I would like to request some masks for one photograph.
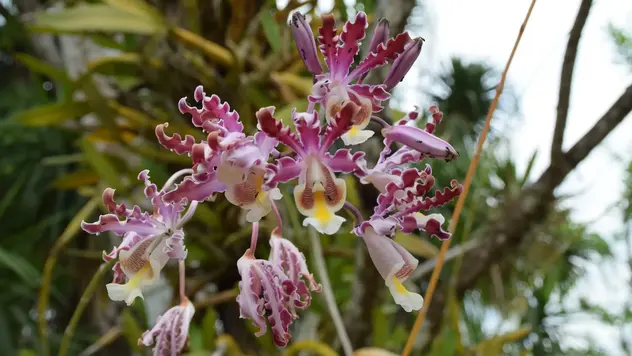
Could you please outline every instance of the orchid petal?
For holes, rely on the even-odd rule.
[[[334,67],[329,69],[334,79],[341,79],[346,76],[355,56],[358,52],[362,41],[365,37],[365,31],[368,26],[366,14],[362,10],[356,14],[354,21],[347,21],[343,27],[340,37],[341,42],[337,47],[336,61]]]
[[[168,202],[180,201],[185,198],[189,201],[203,201],[211,198],[216,193],[226,191],[226,185],[217,179],[215,173],[200,173],[202,174],[197,174],[193,177],[188,177],[186,178],[172,190],[168,192],[163,196],[163,201]]]
[[[269,136],[276,139],[290,148],[300,155],[305,155],[305,152],[301,145],[298,143],[296,135],[292,133],[289,127],[282,124],[282,122],[273,117],[274,111],[274,107],[266,107],[258,110],[256,114],[260,129]]]
[[[334,65],[336,61],[336,55],[338,39],[334,15],[328,14],[324,14],[322,17],[322,26],[318,30],[319,33],[318,40],[320,44],[319,48],[325,59],[325,61],[330,71],[333,71]]]
[[[184,139],[178,134],[176,133],[172,136],[168,136],[165,132],[164,128],[168,127],[168,123],[164,123],[156,126],[155,133],[159,143],[164,147],[180,155],[191,152],[192,148],[195,143],[195,137],[186,134]]]
[[[348,149],[339,149],[332,155],[326,152],[324,159],[324,163],[335,172],[352,173],[359,177],[364,177],[367,173],[367,163],[365,159],[365,152],[359,151],[353,153]]]
[[[350,83],[355,79],[372,69],[386,64],[388,60],[393,60],[404,51],[405,45],[412,40],[408,34],[409,33],[404,32],[391,39],[384,44],[379,44],[376,52],[372,52],[363,60],[356,67],[345,79],[345,83]]]

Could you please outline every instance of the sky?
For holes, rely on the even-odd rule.
[[[531,178],[537,178],[549,164],[550,146],[555,121],[560,72],[569,32],[574,21],[580,1],[539,1],[535,7],[507,77],[508,82],[519,100],[520,115],[509,124],[497,121],[496,125],[509,131],[511,146],[508,153],[517,161],[519,171],[524,171],[530,156],[537,150],[538,154]],[[632,157],[629,134],[632,130],[632,117],[628,117],[564,182],[557,193],[574,195],[565,204],[572,209],[572,217],[579,222],[590,222],[590,229],[608,238],[615,253],[615,259],[601,267],[592,266],[566,304],[574,305],[581,296],[613,312],[620,311],[623,303],[631,292],[626,286],[630,271],[619,268],[623,262],[622,245],[614,241],[613,234],[621,230],[620,217],[617,210],[604,214],[608,207],[620,199],[623,189],[622,181],[624,165],[616,161],[615,154],[629,161]],[[410,31],[425,38],[428,51],[422,53],[416,68],[422,73],[436,71],[452,56],[458,56],[467,60],[483,60],[501,70],[505,64],[530,3],[530,0],[438,0],[428,2],[427,13],[421,15],[429,24],[418,29],[411,25]],[[564,139],[564,149],[568,149],[583,136],[621,94],[632,80],[632,72],[629,67],[618,63],[615,50],[607,31],[609,23],[632,29],[632,2],[616,0],[596,0],[593,5],[580,42],[573,80],[568,121]],[[618,330],[605,328],[586,319],[567,324],[564,329],[566,345],[583,345],[586,338],[592,338],[614,355],[624,354],[618,346]],[[498,114],[498,120],[510,119]]]

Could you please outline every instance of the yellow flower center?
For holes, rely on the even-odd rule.
[[[392,277],[393,285],[398,293],[406,295],[409,293],[402,283],[401,282],[397,277],[394,276]]]
[[[360,131],[357,127],[357,126],[353,125],[355,126],[352,126],[348,133],[351,135],[356,135]]]
[[[151,278],[152,272],[151,266],[149,262],[146,262],[142,268],[131,278],[130,279],[127,284],[129,288],[135,288],[140,287],[141,282],[145,279],[147,279]]]
[[[315,209],[314,216],[316,219],[322,223],[324,223],[330,220],[333,214],[331,212],[328,208],[325,201],[325,196],[323,191],[315,191],[314,194],[314,200],[315,206],[314,204]]]

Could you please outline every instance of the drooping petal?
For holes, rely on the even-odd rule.
[[[353,123],[353,119],[359,110],[359,106],[350,101],[345,103],[337,114],[335,118],[330,121],[328,125],[323,138],[322,137],[320,152],[323,153],[341,136],[351,129]]]
[[[359,177],[364,177],[367,173],[367,163],[365,157],[365,152],[359,151],[353,153],[348,149],[339,149],[333,155],[326,153],[323,162],[335,172],[352,173]]]
[[[305,260],[305,256],[299,251],[297,247],[288,240],[282,237],[278,226],[272,233],[270,241],[271,249],[269,261],[281,267],[290,280],[296,285],[296,294],[289,300],[289,308],[294,313],[294,308],[306,308],[311,303],[311,295],[310,291],[320,292],[321,288],[320,284],[316,283],[313,276],[309,271]]]
[[[323,69],[318,57],[314,35],[304,15],[298,11],[294,11],[291,16],[290,25],[297,48],[300,55],[308,70],[313,74],[321,74]]]
[[[385,18],[380,18],[375,28],[369,46],[369,52],[377,52],[379,44],[386,44],[387,41],[390,35],[390,25],[389,21]],[[367,72],[360,76],[359,80],[361,81],[367,76],[368,72]]]
[[[306,153],[315,152],[317,151],[320,145],[320,124],[317,112],[311,113],[297,113],[295,108],[292,111],[292,117],[302,145]]]
[[[331,14],[324,14],[322,17],[322,26],[318,29],[319,33],[318,40],[320,44],[319,48],[324,57],[330,73],[334,67],[336,59],[337,44],[338,40],[336,25],[334,16]]]
[[[458,158],[458,153],[449,143],[417,127],[405,125],[396,125],[382,129],[383,136],[388,140],[401,143],[412,149],[416,150],[426,156],[434,158],[439,158],[448,161]]]
[[[342,79],[348,74],[350,67],[354,60],[355,55],[358,53],[361,43],[365,36],[365,31],[368,26],[366,14],[362,10],[356,14],[356,19],[347,21],[343,27],[340,37],[340,43],[337,48],[336,60],[333,68],[330,69],[333,79]]]
[[[270,186],[275,186],[279,183],[284,183],[294,179],[298,177],[302,169],[301,160],[297,161],[291,157],[282,157],[276,160],[275,164],[268,164],[267,167],[272,172],[273,176],[271,178]]]
[[[391,95],[386,91],[386,87],[383,85],[354,84],[353,84],[348,86],[348,90],[362,97],[366,98],[370,100],[372,104],[372,108],[371,108],[373,112],[380,112],[383,108],[381,102],[389,99]]]
[[[164,225],[155,224],[157,223],[152,220],[142,220],[133,218],[129,218],[121,221],[115,214],[106,214],[100,216],[97,222],[93,223],[87,223],[83,220],[80,227],[85,231],[92,234],[97,234],[109,231],[121,236],[129,232],[134,232],[139,235],[146,236],[161,234],[165,229]]]
[[[156,325],[150,330],[144,332],[137,343],[147,346],[155,346],[153,350],[153,355],[165,355],[174,356],[178,355],[183,351],[188,339],[188,330],[195,311],[194,305],[188,299],[184,299],[181,304],[171,308],[157,319]]]
[[[196,175],[193,177],[187,177],[172,190],[168,192],[163,196],[163,201],[168,202],[180,201],[185,198],[189,201],[203,201],[211,198],[216,193],[226,191],[226,185],[217,179],[215,173],[201,173]]]
[[[393,60],[404,51],[405,45],[412,40],[408,34],[409,33],[404,32],[391,39],[384,44],[379,44],[376,52],[372,52],[363,60],[355,68],[345,79],[346,84],[350,83],[357,78],[372,69],[386,64],[388,60]]]
[[[292,316],[285,303],[296,292],[296,288],[283,272],[280,267],[266,260],[254,259],[248,250],[245,255],[238,260],[237,265],[239,273],[242,279],[239,284],[240,292],[236,300],[240,307],[240,317],[251,319],[254,325],[260,329],[254,335],[261,336],[268,330],[264,317],[266,314],[271,327],[275,344],[280,347],[286,346],[290,339],[289,326],[292,322]]]
[[[401,306],[406,311],[419,310],[423,305],[423,298],[418,294],[409,292],[402,284],[412,273],[416,269],[418,262],[409,252],[389,238],[383,235],[378,234],[372,226],[368,225],[354,231],[362,237],[366,245],[372,260],[376,268],[384,280],[396,303]]]
[[[388,72],[384,83],[389,90],[393,88],[401,81],[408,72],[420,54],[423,42],[423,38],[417,38],[406,45],[403,53],[396,58]]]
[[[195,143],[195,137],[186,134],[184,140],[177,132],[172,136],[168,136],[165,132],[165,128],[168,127],[168,123],[164,123],[156,126],[155,133],[159,143],[164,147],[180,155],[191,152],[192,148]]]
[[[298,142],[296,135],[292,133],[290,127],[283,125],[283,123],[273,117],[274,111],[274,107],[267,107],[259,109],[256,114],[260,130],[267,134],[269,136],[276,139],[290,148],[303,157],[305,154],[304,150]]]

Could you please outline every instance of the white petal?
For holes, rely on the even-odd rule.
[[[270,190],[269,189],[268,193],[271,199],[275,200],[279,200],[282,199],[282,194],[279,188],[274,188]]]
[[[114,301],[125,301],[128,306],[132,305],[136,297],[143,299],[143,296],[140,287],[136,287],[130,286],[130,283],[122,284],[111,283],[106,285],[107,292],[110,299]]]
[[[348,146],[355,145],[363,143],[373,136],[375,132],[371,130],[357,130],[357,128],[355,132],[353,127],[352,130],[348,132],[341,136],[344,144]]]
[[[423,297],[416,293],[409,292],[397,278],[393,277],[385,282],[388,287],[390,292],[391,293],[396,304],[400,305],[406,312],[410,312],[413,310],[420,310],[423,306]]]
[[[332,235],[336,233],[340,228],[342,224],[346,219],[336,215],[332,215],[329,219],[325,220],[309,217],[305,218],[303,222],[303,226],[311,225],[319,232],[323,234]]]

